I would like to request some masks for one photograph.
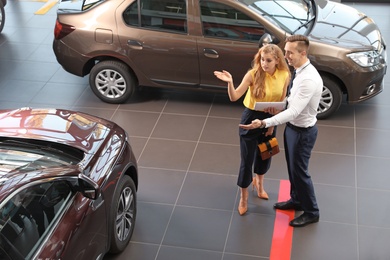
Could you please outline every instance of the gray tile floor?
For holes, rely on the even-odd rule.
[[[287,179],[286,167],[283,154],[275,157],[270,171],[266,176],[265,186],[270,196],[270,201],[259,200],[253,193],[249,198],[249,212],[243,217],[238,215],[236,208],[239,197],[236,181],[239,158],[237,126],[243,108],[241,103],[230,103],[225,94],[220,94],[151,90],[146,90],[126,104],[112,105],[103,103],[94,96],[88,85],[88,78],[79,78],[66,73],[56,62],[52,49],[55,7],[44,15],[33,14],[45,4],[38,1],[9,0],[6,10],[6,26],[0,37],[0,108],[17,108],[23,106],[69,108],[86,112],[113,120],[126,129],[139,162],[140,183],[138,197],[138,217],[132,242],[122,254],[117,256],[106,256],[105,259],[170,260],[180,259],[239,260],[269,259],[275,216],[272,206],[277,200],[280,180]],[[295,260],[331,259],[342,260],[390,260],[390,199],[390,154],[388,150],[390,142],[390,76],[388,72],[383,93],[363,104],[353,105],[342,105],[338,113],[330,119],[319,121],[319,137],[312,156],[310,170],[313,178],[321,212],[320,222],[294,231],[291,258]],[[390,43],[390,4],[359,4],[349,3],[371,16],[380,26],[388,43]],[[280,126],[278,134],[281,139],[284,126]]]

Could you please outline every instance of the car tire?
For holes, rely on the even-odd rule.
[[[317,112],[318,110],[317,118],[320,119],[326,119],[338,110],[341,104],[342,100],[342,92],[337,83],[329,77],[327,76],[323,76],[322,74],[323,84],[323,88],[320,102]]]
[[[135,185],[132,179],[129,176],[125,175],[120,180],[114,195],[113,202],[111,206],[111,213],[110,217],[111,221],[110,227],[111,231],[111,242],[109,252],[115,254],[123,251],[126,247],[131,239],[134,228],[136,217],[137,209],[136,194],[136,190]]]
[[[101,61],[94,66],[91,70],[89,80],[90,86],[95,95],[104,102],[116,104],[123,103],[130,98],[133,94],[135,90],[135,84],[133,79],[131,73],[126,65],[120,62],[116,61]]]
[[[1,33],[4,27],[5,19],[5,11],[2,1],[0,1],[0,33]]]

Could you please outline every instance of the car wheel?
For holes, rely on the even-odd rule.
[[[135,84],[133,79],[129,70],[123,63],[116,61],[103,61],[96,64],[91,70],[89,80],[90,86],[97,97],[104,101],[104,102],[117,104],[119,103],[123,103],[129,98],[133,95],[135,88]]]
[[[320,119],[324,119],[328,117],[338,110],[341,104],[342,98],[342,94],[341,90],[338,85],[335,81],[326,76],[322,76],[323,82],[323,89],[320,102],[319,104],[317,118]]]
[[[0,1],[0,33],[3,30],[5,21],[5,12],[4,7],[2,1]]]
[[[110,253],[118,253],[123,251],[128,244],[131,238],[134,228],[136,217],[136,190],[135,185],[132,179],[128,176],[124,175],[120,181],[115,192],[112,208],[111,206],[111,238]]]

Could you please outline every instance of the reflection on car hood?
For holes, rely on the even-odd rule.
[[[0,135],[21,138],[27,138],[62,143],[75,147],[87,153],[95,153],[97,149],[109,133],[111,127],[109,122],[102,119],[78,112],[58,109],[39,109],[23,108],[15,110],[0,111]]]
[[[104,1],[102,0],[60,0],[58,6],[58,13],[62,13],[77,12],[85,11],[102,2]]]
[[[318,7],[317,19],[317,23],[310,33],[310,37],[332,44],[339,45],[339,46],[354,49],[361,49],[363,44],[365,49],[371,49],[373,48],[381,53],[383,46],[381,34],[377,26],[372,19],[368,17],[354,8],[343,4],[328,1],[328,4],[322,8]]]

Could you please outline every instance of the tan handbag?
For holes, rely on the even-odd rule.
[[[275,137],[271,138],[271,139],[259,144],[258,146],[260,151],[260,155],[263,161],[264,160],[269,159],[270,157],[279,153],[280,152],[277,138]]]

